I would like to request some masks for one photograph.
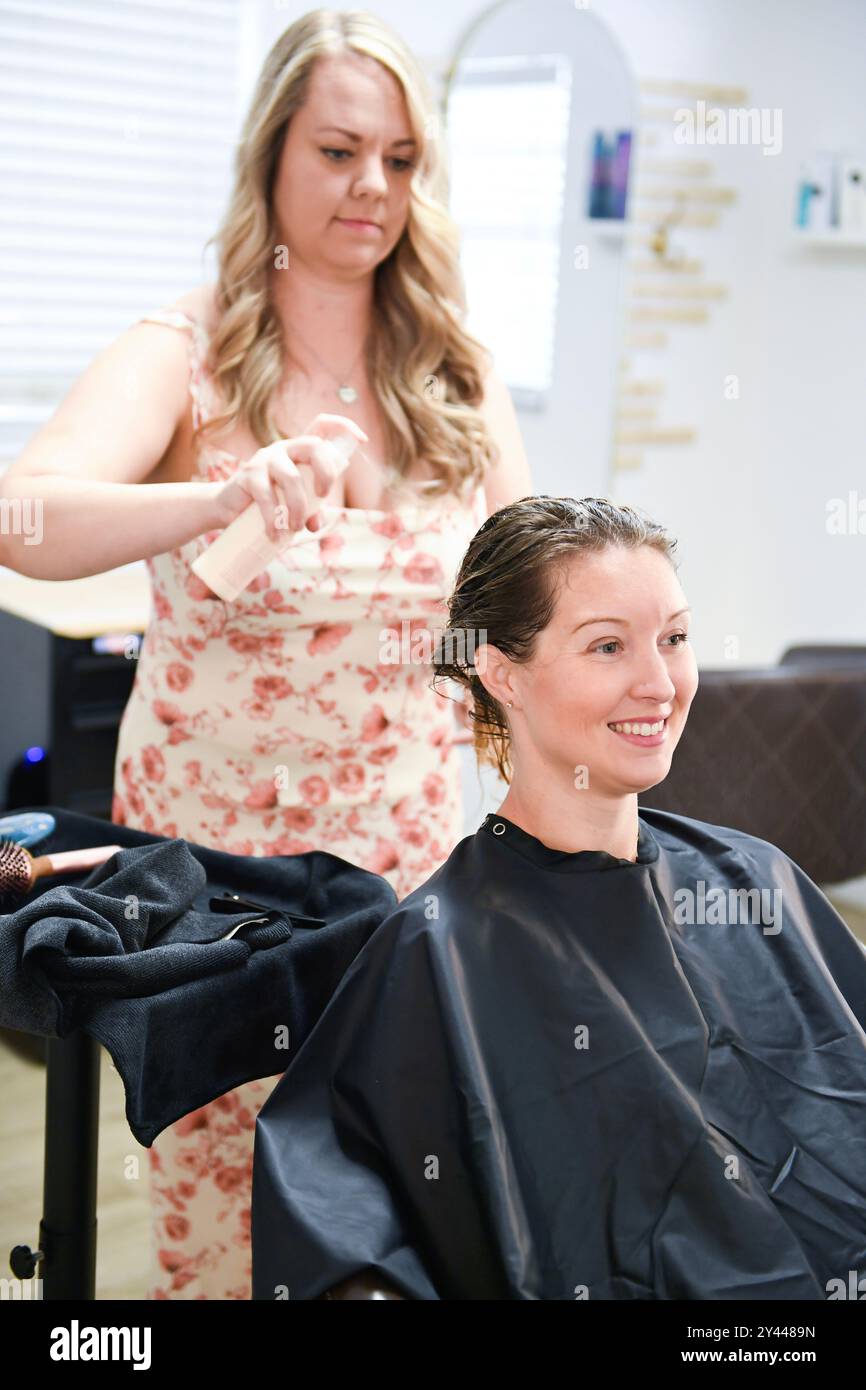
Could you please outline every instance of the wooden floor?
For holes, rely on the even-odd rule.
[[[123,1085],[106,1051],[101,1052],[100,1150],[98,1175],[97,1299],[144,1299],[149,1261],[148,1151],[133,1138],[126,1122]],[[0,1159],[0,1277],[11,1278],[7,1255],[14,1244],[25,1244],[36,1250],[42,1201],[45,1071],[41,1063],[25,1059],[0,1039],[0,1093],[4,1098]],[[838,901],[834,904],[862,942],[866,943],[866,914]]]
[[[101,1048],[100,1119],[97,1195],[97,1258],[96,1287],[98,1299],[144,1299],[148,1275],[149,1253],[148,1150],[137,1143],[126,1122],[123,1084],[107,1052]],[[42,1206],[45,1082],[45,1068],[41,1062],[25,1059],[5,1041],[0,1042],[0,1093],[4,1098],[4,1119],[0,1143],[0,1258],[3,1277],[12,1278],[7,1255],[16,1243],[37,1249]]]

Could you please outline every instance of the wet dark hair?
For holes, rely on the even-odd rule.
[[[503,705],[487,691],[475,669],[475,646],[489,642],[518,664],[532,660],[537,636],[551,622],[567,564],[576,556],[599,552],[610,546],[637,547],[648,545],[664,554],[676,572],[676,541],[662,527],[634,509],[603,498],[553,497],[543,494],[521,498],[493,513],[476,532],[462,560],[448,605],[448,624],[437,636],[432,663],[434,689],[440,680],[449,679],[463,686],[471,698],[469,711],[477,760],[494,766],[505,781],[511,782],[510,729]]]

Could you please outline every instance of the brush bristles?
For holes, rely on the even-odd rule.
[[[0,906],[5,910],[11,910],[20,898],[28,892],[31,885],[33,859],[26,848],[10,840],[0,838]]]

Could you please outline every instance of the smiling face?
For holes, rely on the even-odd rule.
[[[274,210],[279,233],[291,256],[331,275],[370,272],[391,253],[405,227],[410,197],[410,183],[417,152],[401,85],[393,74],[366,54],[321,58],[312,71],[305,103],[290,120],[277,165],[273,193]],[[350,225],[353,219],[369,221],[373,226]]]
[[[572,780],[576,766],[588,767],[590,788],[612,797],[644,791],[664,780],[699,682],[696,661],[687,639],[689,620],[687,602],[670,561],[654,547],[608,546],[604,551],[576,557],[568,564],[552,620],[538,636],[532,662],[507,666],[509,691],[495,690],[497,698],[512,699],[513,756],[516,785],[523,770],[533,779],[553,773],[558,782],[560,770]],[[663,727],[653,735],[615,730],[624,724]]]

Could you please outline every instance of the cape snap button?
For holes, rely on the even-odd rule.
[[[504,824],[500,822],[496,822],[492,827],[493,833],[499,835],[504,834],[506,828]]]

